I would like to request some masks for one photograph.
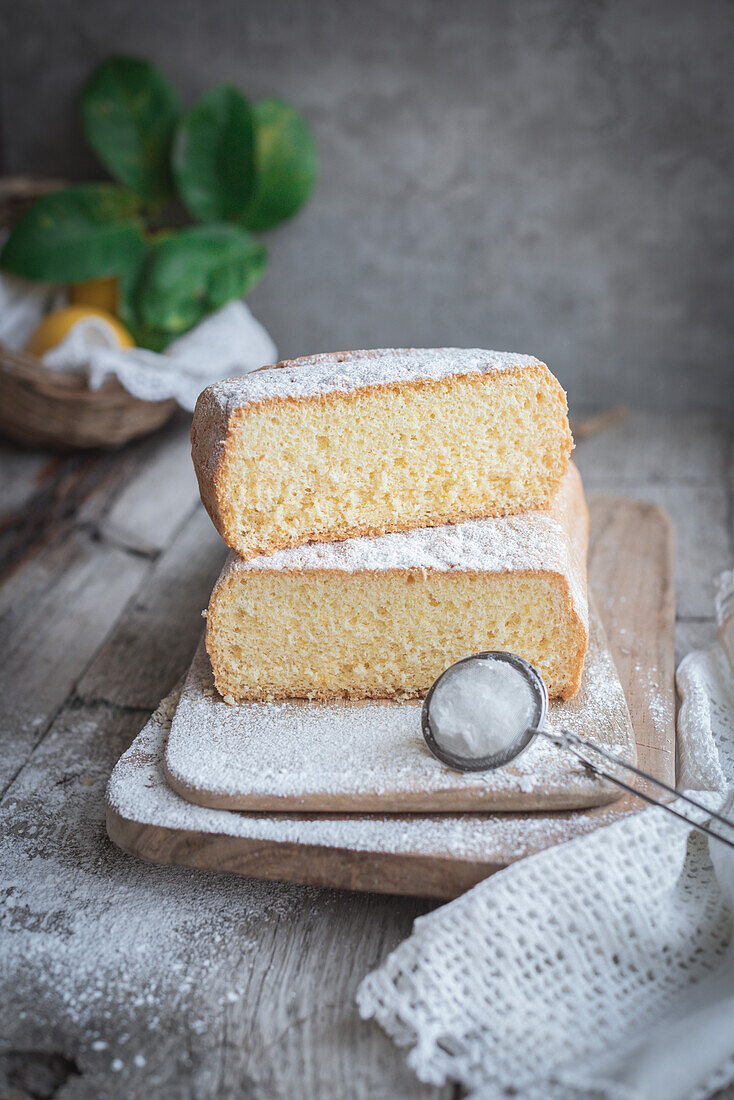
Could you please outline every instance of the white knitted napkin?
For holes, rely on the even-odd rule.
[[[143,400],[157,401],[172,398],[184,409],[192,411],[201,389],[222,378],[240,376],[277,360],[277,350],[270,336],[242,301],[236,299],[213,313],[192,330],[173,342],[160,354],[140,348],[120,349],[114,340],[109,340],[110,326],[93,318],[77,324],[61,342],[43,356],[43,364],[60,371],[80,371],[86,375],[90,389],[98,389],[108,377],[114,376],[129,393]],[[21,350],[45,313],[64,304],[64,292],[47,284],[35,283],[0,273],[0,341],[12,350]]]
[[[411,1047],[407,1060],[421,1080],[438,1085],[452,1079],[466,1087],[472,1100],[576,1100],[605,1097],[620,1100],[699,1100],[734,1080],[734,946],[731,941],[734,906],[734,850],[705,837],[658,809],[650,809],[509,866],[451,903],[417,920],[412,934],[360,986],[357,999],[362,1017],[374,1017],[398,1045]],[[686,657],[676,677],[682,703],[678,721],[678,785],[707,793],[708,804],[731,816],[734,786],[734,672],[726,651],[734,652],[734,615],[723,622],[727,609],[734,611],[734,575],[724,576],[719,600],[720,644]]]

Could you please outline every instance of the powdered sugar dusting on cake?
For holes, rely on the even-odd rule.
[[[551,508],[510,516],[476,520],[372,537],[355,538],[335,543],[313,543],[244,560],[232,553],[224,566],[220,581],[233,574],[256,571],[299,572],[326,570],[345,573],[397,570],[494,573],[541,571],[558,572],[567,579],[576,610],[584,623],[588,623],[584,565],[563,521],[572,495],[579,487],[579,473],[572,467],[565,476]]]
[[[568,568],[567,537],[561,524],[547,513],[535,512],[522,515],[469,521],[370,537],[360,537],[333,543],[312,543],[243,560],[232,554],[226,568],[231,572],[271,571],[288,572],[327,570],[347,573],[391,570],[504,572],[551,568],[566,572]]]
[[[440,348],[436,349],[380,349],[339,353],[326,353],[284,362],[274,367],[258,370],[246,376],[215,383],[206,391],[227,414],[245,404],[271,399],[308,398],[335,392],[350,393],[367,387],[420,380],[438,381],[453,375],[499,373],[542,364],[532,356],[478,349]]]

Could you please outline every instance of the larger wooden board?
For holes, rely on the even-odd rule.
[[[167,721],[160,715],[151,720],[116,767],[109,789],[107,819],[109,836],[126,851],[155,862],[362,890],[451,898],[506,864],[546,847],[580,835],[638,809],[637,799],[625,798],[608,808],[557,814],[466,814],[326,815],[242,813],[194,806],[174,793],[165,782],[162,763]],[[673,674],[674,670],[671,529],[665,513],[655,506],[610,497],[591,497],[592,533],[590,552],[590,577],[635,727],[640,766],[671,782],[675,767]]]

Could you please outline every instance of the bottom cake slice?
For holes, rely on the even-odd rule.
[[[335,543],[315,543],[243,561],[231,554],[213,591],[208,610],[206,641],[218,690],[229,702],[281,698],[382,698],[421,696],[448,665],[472,653],[494,649],[510,650],[530,660],[541,672],[552,698],[571,698],[579,689],[588,639],[586,576],[588,517],[579,472],[571,465],[549,509]]]

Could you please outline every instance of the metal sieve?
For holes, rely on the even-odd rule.
[[[713,838],[734,848],[734,840],[695,821],[669,804],[633,786],[588,756],[593,755],[616,768],[648,782],[672,798],[679,799],[734,831],[734,821],[711,809],[692,797],[624,760],[592,741],[563,728],[551,731],[544,729],[548,708],[548,692],[538,670],[524,658],[506,651],[488,651],[464,658],[447,668],[434,682],[424,700],[421,717],[423,735],[429,749],[441,762],[458,771],[476,771],[493,770],[507,765],[527,749],[537,737],[542,737],[559,749],[567,751],[581,761],[588,773],[610,782],[650,804],[660,807],[680,820]],[[431,702],[436,688],[447,675],[460,667],[476,661],[502,661],[508,663],[524,677],[533,695],[535,706],[532,724],[503,750],[484,757],[460,756],[441,745],[440,737],[431,723]]]

